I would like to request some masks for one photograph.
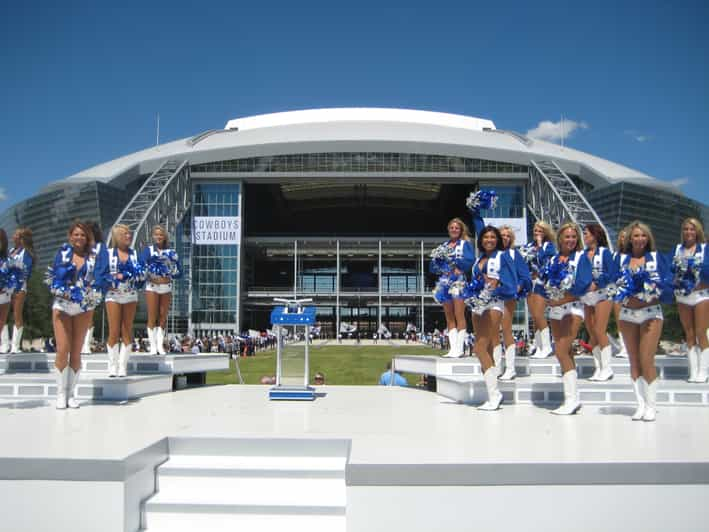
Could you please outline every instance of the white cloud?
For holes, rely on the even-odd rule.
[[[682,177],[672,180],[670,180],[670,184],[679,187],[687,185],[690,181],[690,177]]]
[[[8,197],[5,188],[1,187],[0,188],[0,201],[3,201],[7,199]]]
[[[651,136],[644,134],[641,133],[635,130],[625,130],[623,134],[627,135],[631,137],[638,142],[642,143],[651,140],[652,138]]]
[[[552,142],[561,140],[562,138],[567,139],[576,131],[580,129],[588,129],[589,125],[583,121],[578,122],[573,120],[565,120],[556,122],[548,121],[542,121],[534,128],[527,131],[527,136],[536,139],[552,141]]]

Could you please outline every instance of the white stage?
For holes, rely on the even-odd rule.
[[[532,405],[504,405],[500,412],[485,412],[421,390],[392,387],[321,387],[315,403],[268,402],[266,386],[230,386],[202,387],[141,398],[123,405],[95,404],[59,412],[44,401],[0,400],[0,423],[5,429],[0,442],[0,509],[3,530],[101,531],[234,530],[342,530],[355,531],[430,530],[463,531],[480,529],[565,531],[707,530],[709,486],[709,408],[660,406],[656,423],[631,422],[632,406],[585,406],[578,416],[560,417]],[[77,501],[68,503],[69,492]]]

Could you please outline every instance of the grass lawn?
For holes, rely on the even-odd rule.
[[[377,384],[381,373],[385,371],[387,363],[396,355],[440,355],[442,351],[423,346],[416,345],[406,346],[348,346],[327,345],[310,347],[310,383],[314,374],[318,371],[324,373],[327,385],[368,385]],[[259,384],[261,377],[265,375],[274,375],[276,368],[276,352],[273,350],[260,353],[252,357],[240,357],[239,363],[242,376],[246,384]],[[237,382],[233,359],[229,371],[216,371],[207,373],[207,384],[232,384]],[[404,374],[411,386],[417,383],[418,375]]]

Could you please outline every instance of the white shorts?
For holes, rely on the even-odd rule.
[[[504,301],[500,299],[496,299],[489,302],[486,306],[482,307],[474,307],[472,311],[474,315],[482,316],[486,311],[491,310],[497,311],[504,314]]]
[[[608,288],[604,288],[592,292],[588,292],[581,297],[580,300],[584,305],[590,306],[594,306],[600,302],[605,301],[609,299],[608,292]]]
[[[106,294],[105,301],[120,304],[125,304],[134,303],[138,301],[138,295],[137,291],[126,291],[128,292],[121,291],[109,290]]]
[[[549,307],[549,320],[560,320],[569,315],[573,315],[582,318],[584,317],[584,311],[583,304],[579,301],[573,301],[557,306]]]
[[[55,298],[52,307],[54,309],[64,313],[70,316],[75,316],[88,311],[83,310],[79,304],[62,298]]]
[[[676,298],[677,302],[682,304],[691,306],[695,306],[701,302],[709,300],[709,288],[706,289],[696,290],[685,296],[681,295],[677,295]]]
[[[636,309],[631,309],[623,306],[620,313],[619,320],[639,325],[647,321],[656,319],[663,320],[663,313],[660,305],[652,305],[652,306]]]
[[[0,305],[7,304],[11,302],[12,295],[12,291],[3,290],[1,291],[0,292]]]
[[[146,291],[153,292],[159,294],[166,294],[171,293],[172,289],[172,283],[162,284],[153,283],[148,281],[145,288]]]

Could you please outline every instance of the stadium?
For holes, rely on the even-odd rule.
[[[118,221],[133,227],[136,247],[144,244],[154,223],[165,224],[180,253],[187,273],[175,290],[172,328],[197,332],[266,329],[274,296],[314,297],[323,334],[350,330],[369,336],[383,326],[396,334],[412,324],[424,330],[445,327],[442,313],[431,297],[432,279],[427,273],[429,251],[444,239],[447,220],[455,216],[466,219],[465,197],[476,188],[494,188],[500,197],[496,208],[483,214],[492,224],[508,223],[517,229],[517,243],[524,243],[529,225],[541,218],[557,225],[563,220],[602,223],[613,243],[618,230],[636,217],[652,225],[660,249],[667,250],[677,241],[681,220],[689,215],[706,221],[706,207],[685,196],[677,187],[631,168],[577,150],[496,128],[492,120],[427,111],[374,108],[340,108],[284,112],[229,120],[224,127],[142,150],[88,169],[48,185],[36,195],[13,206],[0,215],[0,226],[10,232],[19,225],[32,228],[42,267],[65,239],[65,230],[74,218],[97,220],[105,230]],[[515,326],[526,327],[525,310],[519,306]]]

